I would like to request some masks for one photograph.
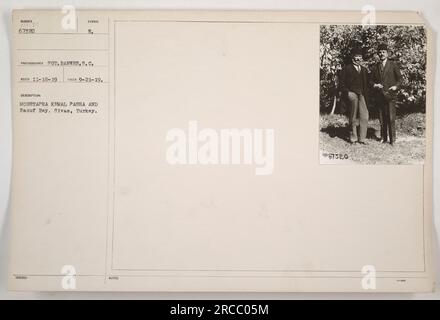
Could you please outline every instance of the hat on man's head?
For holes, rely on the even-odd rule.
[[[360,47],[356,47],[352,49],[351,54],[353,56],[359,55],[363,55],[362,49]]]
[[[380,45],[379,43],[378,50],[379,51],[384,50],[388,51],[388,47],[386,43],[381,43]]]

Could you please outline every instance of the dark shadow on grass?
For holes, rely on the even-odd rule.
[[[350,130],[348,126],[343,127],[339,126],[333,126],[331,125],[321,129],[321,132],[328,134],[331,138],[338,138],[350,143]],[[378,138],[377,132],[375,128],[371,127],[370,126],[367,130],[367,139],[377,140]],[[359,134],[359,126],[358,128],[358,136]]]
[[[378,140],[380,139],[380,132],[374,128],[373,127],[369,127],[367,130],[367,139]]]
[[[325,128],[323,128],[322,127],[321,132],[328,134],[331,138],[339,138],[345,141],[350,142],[349,135],[349,128],[347,127],[338,127],[330,125]]]

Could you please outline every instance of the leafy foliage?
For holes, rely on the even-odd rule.
[[[397,96],[397,103],[400,109],[409,112],[425,112],[426,82],[425,76],[426,68],[426,36],[425,29],[420,26],[400,26],[378,25],[372,26],[350,25],[326,25],[321,27],[320,50],[320,106],[322,111],[330,111],[334,98],[338,93],[338,75],[344,64],[350,60],[350,51],[356,46],[362,47],[365,67],[370,71],[373,65],[379,61],[377,54],[377,48],[380,43],[387,43],[391,59],[397,62],[401,70],[403,81]]]

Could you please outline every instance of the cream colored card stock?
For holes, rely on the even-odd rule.
[[[347,159],[363,148],[361,144],[347,145],[344,152],[327,153],[324,163],[320,135],[329,133],[320,130],[320,84],[323,26],[361,25],[361,12],[125,11],[16,10],[12,16],[13,122],[12,241],[9,281],[11,290],[146,291],[326,291],[397,292],[432,291],[434,282],[431,253],[432,186],[433,45],[431,35],[418,13],[377,13],[377,25],[417,26],[426,30],[426,151],[423,162],[412,164],[360,164]],[[395,151],[414,140],[397,138]],[[337,109],[333,116],[346,119]],[[379,143],[369,137],[371,148]]]

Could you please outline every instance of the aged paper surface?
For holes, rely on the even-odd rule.
[[[432,36],[427,28],[426,151],[423,163],[407,165],[320,165],[319,123],[320,63],[320,29],[322,25],[361,24],[361,12],[306,12],[76,11],[74,17],[60,11],[17,10],[13,12],[13,101],[14,140],[13,157],[11,266],[9,280],[11,290],[158,291],[315,291],[408,292],[434,290],[434,280],[431,255],[432,180],[433,49]],[[377,24],[425,26],[423,20],[417,13],[390,13],[377,14]],[[243,149],[222,148],[226,135],[244,131]]]

